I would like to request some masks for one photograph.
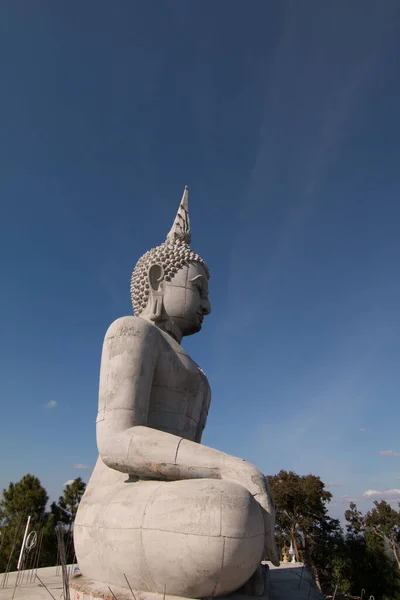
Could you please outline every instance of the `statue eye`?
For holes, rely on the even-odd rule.
[[[205,297],[204,289],[203,288],[201,285],[195,285],[196,288],[201,298],[204,299]]]

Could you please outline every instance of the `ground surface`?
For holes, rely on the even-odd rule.
[[[278,569],[270,565],[269,584],[269,600],[322,600],[323,596],[317,590],[308,571],[300,563],[290,564],[282,564]]]
[[[52,597],[47,590],[43,587],[37,579],[32,582],[29,581],[29,576],[31,572],[26,572],[23,578],[17,587],[15,585],[17,577],[17,572],[10,572],[8,578],[6,588],[2,588],[3,582],[3,574],[0,575],[0,600],[29,600],[48,600]],[[62,598],[63,589],[61,569],[55,567],[39,568],[37,574],[56,600]]]
[[[44,588],[37,579],[32,583],[29,579],[29,573],[25,574],[19,585],[15,586],[17,573],[9,573],[7,584],[3,589],[3,575],[0,574],[0,600],[48,600],[52,597],[56,600],[63,600],[63,590],[61,569],[54,567],[38,569],[38,576],[48,589]],[[309,573],[301,564],[283,564],[278,568],[271,566],[269,578],[270,582],[269,589],[269,600],[322,600],[322,596],[318,592],[313,584]],[[71,600],[73,600],[75,595],[71,594]],[[79,578],[74,581],[79,583]]]

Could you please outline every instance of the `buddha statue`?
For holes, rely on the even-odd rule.
[[[188,191],[186,187],[176,217],[165,242],[142,256],[134,269],[131,281],[131,293],[134,315],[116,319],[106,333],[102,352],[96,429],[99,457],[78,510],[74,528],[74,540],[77,559],[82,575],[91,580],[124,589],[129,585],[139,599],[153,596],[195,598],[227,595],[241,588],[249,595],[262,595],[263,583],[260,562],[266,558],[279,565],[274,539],[275,510],[266,478],[256,467],[246,461],[200,444],[211,400],[209,384],[203,371],[181,347],[182,338],[200,332],[203,320],[211,311],[208,295],[209,270],[200,256],[192,251],[188,207]]]

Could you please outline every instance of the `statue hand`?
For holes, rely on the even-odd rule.
[[[265,556],[272,561],[275,566],[279,566],[279,559],[276,548],[274,531],[275,523],[275,508],[272,497],[266,477],[252,464],[244,460],[233,457],[229,457],[225,462],[221,472],[222,479],[227,479],[235,481],[247,489],[257,501],[261,508],[264,521],[264,530],[265,534],[264,547]]]

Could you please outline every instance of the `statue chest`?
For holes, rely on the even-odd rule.
[[[200,441],[201,433],[205,425],[210,402],[210,389],[206,376],[199,367],[178,344],[165,343],[158,361],[155,370],[149,406],[148,421],[148,426],[195,441]]]

